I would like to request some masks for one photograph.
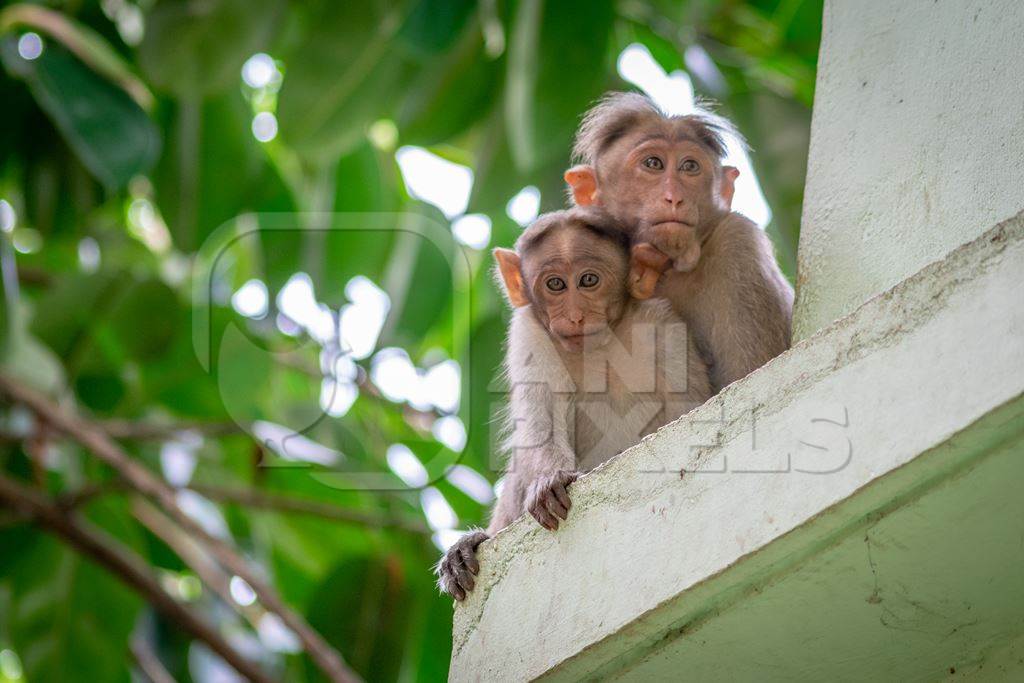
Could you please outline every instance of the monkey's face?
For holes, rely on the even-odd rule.
[[[720,161],[695,136],[684,121],[646,122],[612,144],[598,160],[596,171],[597,181],[597,201],[614,216],[628,223],[670,227],[701,232],[718,222],[730,209],[721,192],[723,171]]]
[[[573,352],[597,348],[607,343],[612,327],[622,316],[627,300],[627,284],[628,266],[627,255],[621,246],[579,227],[567,225],[555,230],[523,257],[522,266],[524,279],[535,314],[562,347]]]

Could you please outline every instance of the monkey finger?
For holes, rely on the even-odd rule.
[[[463,565],[463,559],[459,551],[459,546],[457,545],[448,550],[446,557],[449,563],[449,566],[453,572],[457,572]]]
[[[564,483],[558,483],[551,488],[553,494],[565,509],[567,510],[571,508],[571,501]]]
[[[460,546],[458,550],[463,565],[469,569],[474,574],[478,574],[480,569],[478,561],[475,556],[475,550],[468,546]]]
[[[465,567],[460,567],[457,571],[457,581],[460,587],[466,592],[471,591],[475,586],[475,581],[473,575]]]
[[[549,530],[554,530],[557,526],[553,517],[544,509],[538,505],[536,505],[530,510],[531,514],[542,527]]]
[[[466,596],[466,592],[453,580],[450,585],[450,593],[456,600],[460,601],[464,600]]]
[[[563,520],[567,519],[568,510],[560,501],[556,496],[553,491],[549,491],[546,496],[545,499],[546,506],[548,511]]]
[[[559,526],[559,521],[556,515],[549,510],[545,508],[544,513],[546,518],[548,522],[547,528],[552,531],[558,530]]]

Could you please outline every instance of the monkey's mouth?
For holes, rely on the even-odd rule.
[[[573,351],[578,351],[583,350],[585,346],[598,346],[606,331],[606,328],[602,328],[577,334],[559,334],[559,339],[566,348]]]
[[[653,226],[665,226],[679,229],[686,228],[694,228],[696,224],[682,220],[671,219],[667,220],[659,221],[652,223]]]

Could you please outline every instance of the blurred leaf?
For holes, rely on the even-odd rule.
[[[145,36],[139,48],[139,62],[148,79],[159,88],[180,97],[189,99],[222,91],[240,82],[240,70],[246,59],[269,44],[274,29],[278,26],[283,6],[279,0],[161,0],[150,9],[145,18]]]
[[[201,103],[183,102],[174,109],[169,126],[168,145],[177,152],[162,157],[153,176],[156,200],[169,227],[175,244],[185,250],[194,250],[221,225],[247,212],[294,212],[295,205],[287,187],[260,144],[249,131],[252,115],[250,108],[239,93],[232,91],[219,96],[208,98]]]
[[[394,92],[400,92],[411,70],[390,43],[402,20],[401,5],[383,4],[369,0],[335,2],[321,1],[306,4],[301,11],[305,38],[292,51],[283,56],[288,69],[279,97],[278,116],[281,138],[306,159],[319,163],[346,153],[363,137],[369,124],[377,119],[389,116]]]
[[[163,282],[156,280],[145,280],[132,286],[112,311],[112,323],[116,333],[131,357],[141,362],[152,360],[165,352],[178,331],[178,301],[174,292]]]
[[[497,419],[506,398],[500,379],[505,346],[506,328],[504,316],[496,314],[479,322],[473,332],[468,358],[462,359],[464,370],[469,379],[468,395],[462,397],[464,409],[463,418],[467,426],[467,446],[463,454],[463,462],[482,473],[493,481],[497,479],[499,470],[503,467],[502,454],[498,452],[500,441],[498,432],[501,423]]]
[[[392,299],[392,312],[385,329],[385,343],[401,345],[414,344],[423,338],[434,323],[445,315],[451,306],[454,276],[453,265],[457,248],[447,228],[447,222],[435,207],[419,204],[415,211],[407,213],[396,237],[396,246],[384,281],[385,287]]]
[[[565,155],[580,116],[604,90],[607,70],[607,48],[613,20],[613,3],[609,0],[597,0],[587,3],[585,10],[575,3],[524,0],[519,3],[509,48],[505,113],[513,159],[520,170],[532,170],[558,156]]]
[[[418,51],[430,53],[443,51],[453,43],[477,4],[471,0],[417,0],[398,34],[398,39]]]
[[[311,625],[318,629],[356,671],[376,681],[394,681],[400,673],[410,625],[410,596],[402,565],[397,558],[386,556],[376,558],[354,558],[343,561],[313,594],[308,615]]]
[[[216,372],[221,399],[231,418],[239,424],[248,424],[258,419],[266,417],[260,406],[268,392],[268,384],[274,363],[272,354],[255,344],[232,322],[225,328],[217,348],[218,358]]]
[[[30,681],[58,681],[91,683],[97,681],[128,681],[127,661],[129,635],[142,602],[134,592],[104,570],[85,560],[52,537],[17,530],[4,533],[1,541],[7,562],[0,564],[0,578],[9,577],[13,590],[10,636],[22,659],[26,679]],[[103,520],[123,529],[124,517],[116,518],[114,511],[102,511]]]
[[[126,62],[101,35],[64,14],[35,4],[25,3],[15,3],[0,10],[0,35],[16,26],[35,29],[59,41],[76,56],[100,75],[120,85],[142,107],[148,110],[154,105],[152,95]]]
[[[616,43],[617,51],[620,52],[633,43],[640,43],[650,51],[653,58],[667,73],[680,69],[685,69],[683,54],[675,43],[661,35],[646,24],[631,21],[629,22],[620,22],[616,28]]]
[[[112,274],[99,274],[90,276],[73,274],[58,280],[40,299],[31,322],[31,331],[63,358],[67,359],[71,354],[74,346],[89,333],[89,326],[103,316],[116,296],[121,280]]]
[[[324,301],[336,307],[345,301],[343,294],[345,284],[356,275],[367,276],[380,287],[396,237],[395,225],[404,190],[393,157],[383,154],[365,141],[340,160],[336,172],[334,210],[330,231],[325,235],[323,252],[325,277],[317,285],[318,296]]]
[[[86,167],[111,191],[122,187],[135,175],[146,171],[156,159],[160,148],[159,134],[150,119],[125,91],[101,77],[56,43],[48,44],[39,57],[31,61],[23,59],[18,53],[15,38],[5,38],[0,49],[4,64],[9,72],[26,81],[38,103],[49,116]]]
[[[9,309],[5,300],[4,311],[8,324],[4,343],[0,349],[0,368],[11,376],[22,380],[38,390],[49,392],[59,390],[64,379],[63,369],[57,356],[46,346],[33,337],[26,328],[26,316],[24,310],[15,312]]]
[[[108,365],[102,368],[87,367],[77,374],[74,384],[75,391],[82,403],[91,410],[98,413],[110,413],[117,407],[128,392],[124,382],[117,374],[117,368]]]
[[[453,48],[439,58],[433,60],[426,65],[422,74],[416,78],[404,100],[398,114],[402,143],[427,146],[446,141],[468,129],[487,114],[501,83],[500,62],[490,58],[485,54],[483,37],[477,22],[473,21]]]

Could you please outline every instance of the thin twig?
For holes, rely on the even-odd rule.
[[[0,390],[28,407],[46,420],[51,425],[70,436],[112,467],[138,492],[156,501],[180,525],[198,540],[225,569],[241,577],[250,585],[265,608],[277,614],[288,628],[294,632],[318,667],[333,681],[340,683],[359,680],[358,676],[346,665],[340,654],[298,614],[284,603],[275,589],[254,571],[247,561],[231,546],[214,537],[178,506],[174,489],[132,458],[114,442],[98,427],[63,410],[41,394],[4,375],[0,375]]]
[[[72,514],[67,514],[48,501],[46,497],[12,479],[0,475],[0,501],[58,535],[81,553],[108,570],[137,591],[155,608],[195,637],[204,642],[242,675],[259,683],[271,683],[272,679],[255,664],[241,655],[220,634],[189,607],[178,602],[163,589],[147,564],[137,555],[125,549],[121,543],[96,527]]]
[[[429,535],[431,531],[425,523],[411,518],[406,519],[395,516],[385,516],[343,508],[334,504],[302,499],[249,489],[220,487],[198,484],[187,487],[212,500],[237,504],[247,507],[314,516],[335,521],[350,523],[379,528],[390,527],[419,534]]]
[[[422,521],[409,517],[383,515],[370,512],[351,510],[333,504],[299,498],[247,488],[234,488],[200,484],[191,484],[187,488],[211,500],[282,513],[312,516],[338,522],[356,524],[373,528],[391,528],[415,534],[430,535],[431,529]],[[79,508],[97,497],[133,491],[132,487],[122,480],[113,480],[108,482],[86,485],[77,490],[64,494],[58,498],[58,506],[67,509]]]
[[[235,601],[231,595],[230,584],[231,577],[212,559],[203,550],[200,546],[185,533],[165,514],[139,496],[134,496],[131,503],[131,510],[134,517],[177,554],[182,561],[195,572],[199,579],[237,613],[248,621],[255,629],[265,611],[257,605],[242,606]]]
[[[152,683],[176,683],[175,679],[165,667],[147,639],[137,635],[132,637],[130,641],[130,651],[139,669]]]

